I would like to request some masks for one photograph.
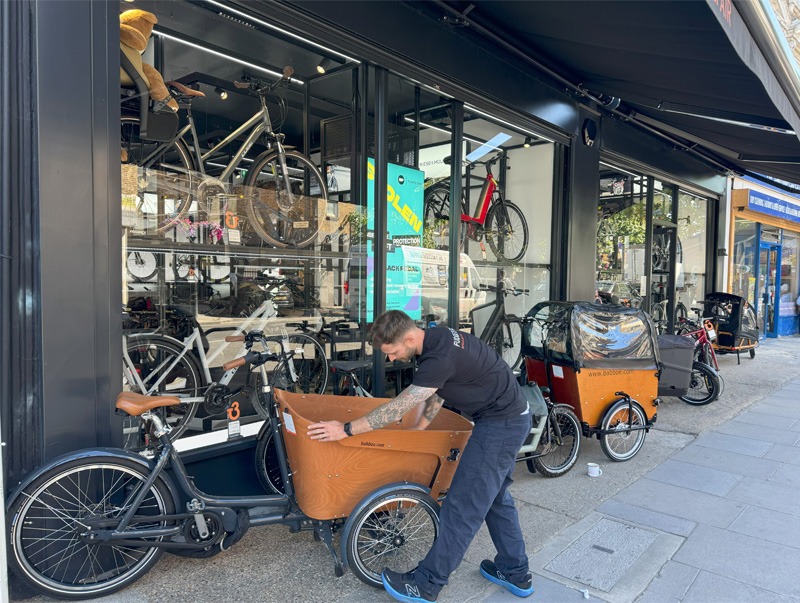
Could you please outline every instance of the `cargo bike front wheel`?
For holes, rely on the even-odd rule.
[[[636,455],[643,445],[646,435],[647,423],[645,412],[637,402],[622,397],[614,403],[604,415],[601,425],[600,445],[603,451],[611,460],[619,462],[626,461]]]
[[[347,519],[341,537],[342,557],[357,578],[374,588],[383,588],[381,573],[384,568],[401,573],[412,571],[427,554],[438,535],[440,509],[438,503],[421,487],[417,488],[413,483],[388,485],[367,496]]]

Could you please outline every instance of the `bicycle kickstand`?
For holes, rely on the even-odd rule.
[[[334,573],[336,577],[340,577],[344,575],[344,569],[337,553],[332,544],[332,534],[331,523],[328,521],[317,521],[314,526],[315,537],[319,537],[334,558]]]

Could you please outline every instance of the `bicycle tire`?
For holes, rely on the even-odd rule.
[[[285,490],[278,460],[277,452],[274,435],[272,428],[269,426],[258,440],[255,453],[255,466],[258,479],[265,491],[269,493],[284,494]]]
[[[580,451],[581,435],[581,427],[578,418],[570,407],[562,404],[554,406],[551,412],[552,417],[548,419],[536,452],[542,455],[528,460],[528,467],[531,471],[531,466],[544,477],[549,478],[557,477],[566,473],[575,465]],[[562,444],[558,444],[554,428],[551,422],[552,418],[558,423]],[[529,444],[533,436],[529,435],[525,443]]]
[[[666,329],[666,314],[662,302],[657,302],[652,307],[651,316],[658,335],[663,334]]]
[[[605,414],[601,423],[601,431],[615,430],[611,433],[602,434],[600,440],[601,448],[608,458],[617,462],[627,461],[637,454],[644,442],[646,434],[645,429],[628,430],[628,426],[644,426],[646,422],[644,411],[634,400],[632,404],[632,417],[628,403],[625,399],[618,399]]]
[[[528,244],[528,225],[523,213],[514,203],[506,200],[498,203],[493,203],[487,214],[485,228],[485,236],[493,253],[500,260],[504,259],[511,262],[519,261],[524,257]]]
[[[424,235],[432,237],[433,248],[447,250],[449,246],[450,194],[449,182],[443,182],[430,187],[425,193],[423,214],[424,226]],[[461,214],[466,213],[466,207],[462,198],[461,205]],[[463,250],[463,239],[461,244]],[[458,218],[460,225],[460,216]]]
[[[341,544],[348,566],[361,581],[372,587],[383,589],[381,574],[384,567],[400,573],[412,571],[429,551],[439,532],[439,505],[429,494],[413,489],[399,487],[378,497],[370,502],[346,521],[341,540]]]
[[[136,382],[127,378],[128,389],[149,395],[176,395],[180,397],[196,397],[210,384],[205,382],[204,375],[191,350],[183,354],[183,348],[178,346],[173,340],[164,336],[149,334],[127,336],[127,354],[145,386],[145,392],[139,392]],[[190,421],[196,416],[198,404],[193,403],[161,407],[155,410],[172,428],[169,437],[172,442],[177,439],[187,430]],[[172,365],[172,359],[181,357],[157,386],[154,385],[161,377],[162,372]]]
[[[517,368],[521,361],[522,357],[521,353],[522,339],[522,322],[517,319],[504,319],[495,333],[494,340],[492,344],[494,348],[507,364],[513,369]]]
[[[123,158],[122,167],[132,164],[137,166],[136,183],[136,203],[137,220],[144,225],[144,230],[157,234],[163,234],[183,218],[191,206],[194,187],[194,165],[190,153],[182,141],[178,140],[167,146],[144,166],[144,160],[160,146],[160,142],[144,140],[139,137],[139,118],[134,116],[121,116],[121,145]],[[155,215],[155,229],[149,229],[147,215]],[[128,191],[126,187],[126,179],[123,177],[123,199]]]
[[[250,196],[245,204],[250,226],[265,241],[275,247],[283,248],[287,247],[300,248],[307,247],[315,241],[327,211],[327,191],[324,180],[319,171],[309,158],[294,151],[285,151],[287,169],[292,175],[294,202],[290,207],[282,207],[282,201],[287,198],[282,186],[277,186],[283,179],[277,159],[278,153],[274,152],[257,159],[249,170],[246,184]],[[309,193],[305,195],[303,189],[307,182]],[[275,172],[264,169],[269,166],[275,166]],[[297,176],[298,169],[302,174],[302,178]]]
[[[222,263],[218,263],[216,260],[207,265],[208,280],[214,283],[221,283],[228,280],[230,277],[231,268],[228,262]]]
[[[41,473],[16,497],[7,514],[10,535],[9,566],[15,574],[36,591],[52,597],[80,600],[109,595],[131,584],[147,572],[163,553],[161,548],[149,546],[140,547],[118,544],[92,544],[79,536],[85,529],[87,519],[118,518],[127,510],[127,497],[148,478],[148,471],[137,462],[117,456],[105,455],[70,460],[52,467]],[[170,515],[176,511],[169,484],[160,475],[151,486],[127,530],[167,525],[166,521],[147,521],[146,516]]]
[[[677,324],[681,321],[685,321],[688,317],[688,311],[686,307],[683,303],[679,301],[676,305],[675,312],[675,323]]]
[[[304,393],[323,394],[327,386],[329,370],[328,360],[323,347],[316,338],[300,333],[293,333],[288,335],[289,344],[286,353],[287,357],[278,361],[269,376],[271,387],[280,389],[295,393]],[[253,405],[257,413],[264,419],[269,419],[269,408],[264,405],[270,403],[270,399],[264,399],[260,396],[254,396]],[[267,337],[268,350],[280,356],[282,352],[282,336]],[[260,375],[256,373],[256,390],[260,391]],[[289,367],[289,363],[293,365],[296,380],[293,379]]]
[[[685,394],[678,397],[684,402],[691,405],[698,406],[709,404],[718,398],[721,392],[721,388],[719,375],[713,368],[702,362],[694,361],[692,367],[692,374],[690,378],[690,384],[689,388]]]
[[[147,251],[132,251],[128,253],[126,260],[126,266],[129,274],[133,277],[135,281],[142,282],[150,280],[157,273],[157,259],[154,253]]]

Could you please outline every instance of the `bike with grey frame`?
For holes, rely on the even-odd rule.
[[[205,94],[175,82],[167,82],[170,92],[187,114],[187,124],[165,142],[144,139],[139,136],[139,117],[123,114],[121,131],[122,165],[135,165],[137,169],[136,213],[146,228],[151,215],[155,217],[154,233],[162,234],[182,221],[196,201],[197,210],[211,214],[231,210],[229,218],[236,223],[230,204],[242,203],[250,226],[263,240],[275,247],[305,248],[314,242],[326,214],[327,190],[324,178],[309,157],[284,146],[284,134],[274,131],[266,99],[280,86],[289,85],[294,69],[286,66],[282,77],[276,82],[247,75],[233,84],[237,88],[246,90],[258,97],[261,107],[251,118],[207,151],[202,152],[191,108],[192,102]],[[210,176],[208,171],[222,150],[246,134],[245,140],[220,172]],[[246,164],[245,155],[263,135],[268,149]],[[233,191],[234,173],[244,168],[247,172],[244,193]],[[285,100],[277,96],[282,115],[286,112]]]

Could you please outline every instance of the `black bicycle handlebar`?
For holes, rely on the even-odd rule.
[[[512,288],[504,286],[497,286],[484,284],[480,284],[478,287],[479,290],[483,290],[493,292],[502,291],[505,296],[510,294],[515,296],[526,295],[530,293],[529,289]]]
[[[245,74],[243,76],[243,81],[234,81],[233,83],[236,88],[243,89],[248,89],[258,93],[268,92],[273,90],[282,84],[289,82],[294,72],[293,68],[287,65],[283,69],[283,73],[281,78],[273,81]]]

